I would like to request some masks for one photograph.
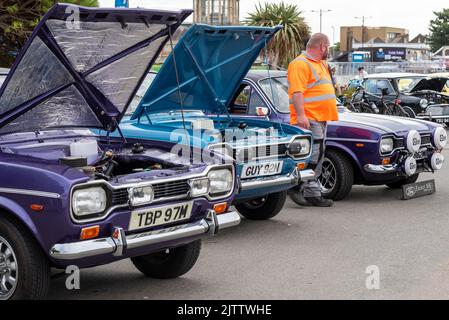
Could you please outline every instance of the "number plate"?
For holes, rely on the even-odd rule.
[[[162,225],[180,221],[187,220],[190,218],[193,205],[193,201],[189,201],[191,202],[182,203],[174,205],[138,210],[131,212],[130,224],[129,225],[129,230],[134,230]]]
[[[442,124],[449,123],[449,118],[436,118],[436,120],[435,118],[436,122]]]
[[[250,165],[244,165],[241,174],[241,178],[252,178],[257,177],[274,175],[278,174],[282,172],[283,165],[283,161],[275,161],[277,162],[272,162],[262,163]]]

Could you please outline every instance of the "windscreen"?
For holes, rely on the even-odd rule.
[[[269,78],[265,79],[259,81],[259,85],[275,107],[279,112],[284,113],[290,113],[289,107],[288,84],[287,77],[277,77],[275,78],[271,78],[271,82]]]

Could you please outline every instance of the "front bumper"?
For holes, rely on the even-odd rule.
[[[398,171],[399,166],[395,164],[396,165],[382,165],[366,164],[364,167],[365,171],[375,174],[385,174],[394,173]]]
[[[178,226],[163,229],[144,232],[136,234],[126,235],[123,228],[115,227],[110,237],[63,244],[55,244],[50,251],[50,256],[55,259],[64,260],[74,260],[106,254],[112,254],[113,256],[120,257],[129,249],[133,249],[141,247],[154,245],[186,238],[203,235],[214,236],[219,230],[238,225],[240,222],[240,217],[238,213],[233,211],[218,215],[211,209],[206,218],[198,221]]]
[[[315,175],[314,171],[310,169],[302,170],[301,171],[296,168],[288,175],[281,176],[265,177],[261,179],[242,180],[241,185],[241,191],[248,191],[257,189],[268,188],[275,188],[281,186],[293,186],[298,185],[300,181],[304,182],[313,179]]]

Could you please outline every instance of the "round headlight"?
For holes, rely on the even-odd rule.
[[[421,109],[422,108],[424,109],[427,108],[429,104],[427,99],[421,99],[420,102]]]
[[[217,170],[212,170],[208,173],[207,177],[209,178],[210,182],[209,194],[212,196],[222,195],[228,193],[232,188],[234,182],[234,178],[231,170],[227,169],[215,169]]]
[[[308,155],[310,152],[311,144],[309,139],[305,138],[297,138],[291,142],[288,147],[289,154],[295,156],[295,157],[304,156]]]
[[[445,129],[441,127],[437,127],[434,131],[433,136],[433,142],[435,147],[439,150],[444,148],[447,142],[447,133]]]
[[[153,201],[154,195],[154,191],[152,186],[148,184],[148,186],[137,187],[129,188],[128,191],[130,202],[132,206],[137,206],[151,203]]]
[[[84,216],[104,212],[106,208],[107,204],[107,198],[105,190],[101,187],[90,187],[92,188],[80,189],[74,191],[72,197],[72,207],[73,213],[77,216]]]
[[[383,138],[381,141],[380,146],[380,150],[382,154],[389,153],[393,151],[394,147],[394,142],[393,138],[389,137],[391,138]]]
[[[420,148],[421,144],[421,137],[418,131],[414,130],[410,130],[408,134],[406,140],[406,146],[408,151],[412,153],[413,153],[417,152]]]

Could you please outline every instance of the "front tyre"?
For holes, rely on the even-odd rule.
[[[351,162],[347,156],[340,151],[332,150],[326,150],[325,157],[322,167],[322,173],[319,179],[322,189],[322,195],[324,198],[331,199],[335,201],[341,200],[347,197],[352,189],[354,181],[354,169]]]
[[[270,194],[263,197],[258,198],[250,200],[246,202],[236,204],[235,207],[239,213],[249,220],[266,220],[275,217],[281,210],[285,204],[287,195],[287,191],[284,191],[276,193]]]
[[[9,299],[18,300],[33,300],[45,298],[48,291],[50,280],[50,266],[48,260],[34,239],[20,223],[14,223],[0,216],[0,300],[5,300]]]
[[[398,189],[402,188],[402,186],[407,184],[414,183],[416,182],[419,176],[419,174],[416,174],[409,177],[405,178],[404,178],[396,182],[386,184],[389,188],[394,189]]]
[[[142,256],[131,258],[131,260],[135,267],[146,276],[159,279],[168,279],[180,277],[188,272],[195,264],[198,259],[201,249],[201,240],[197,240],[190,243],[179,247],[168,249],[158,252]]]

